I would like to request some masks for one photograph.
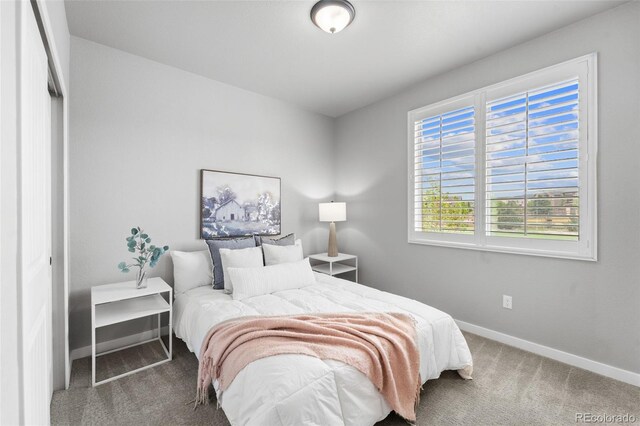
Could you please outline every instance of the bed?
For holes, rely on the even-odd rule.
[[[199,356],[203,340],[211,327],[225,320],[244,316],[267,315],[286,315],[325,312],[401,312],[410,314],[415,318],[420,354],[420,376],[423,382],[437,378],[443,370],[457,370],[463,378],[471,378],[472,358],[466,342],[455,322],[448,314],[416,301],[328,275],[314,273],[316,281],[315,285],[257,296],[239,301],[220,290],[215,290],[208,286],[195,288],[177,296],[174,305],[175,335],[182,339],[193,353]],[[299,355],[277,355],[252,362],[240,372],[218,401],[232,425],[286,425],[321,424],[370,425],[385,418],[390,412],[389,406],[366,376],[352,367],[337,361],[325,360]]]

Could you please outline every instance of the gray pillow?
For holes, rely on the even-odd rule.
[[[241,249],[253,247],[257,247],[253,237],[247,237],[245,238],[228,239],[206,240],[206,241],[211,257],[213,265],[213,289],[224,289],[224,277],[219,250],[222,248],[232,249]]]
[[[257,245],[260,246],[263,244],[282,246],[295,245],[295,233],[291,233],[285,236],[277,238],[266,237],[262,236],[256,238],[258,239]]]

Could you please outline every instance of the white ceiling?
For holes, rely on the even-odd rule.
[[[357,17],[348,29],[334,35],[324,33],[312,24],[308,14],[315,1],[65,1],[71,34],[239,87],[290,102],[309,110],[336,117],[386,97],[414,83],[491,54],[623,3],[619,1],[353,1]]]

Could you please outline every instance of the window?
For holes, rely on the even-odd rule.
[[[596,192],[595,179],[596,127],[595,54],[593,54],[410,112],[409,117],[409,165],[410,169],[409,242],[589,260],[596,260]]]
[[[416,176],[415,195],[417,199],[415,208],[419,209],[420,220],[417,224],[421,231],[463,233],[474,233],[475,161],[475,114],[473,106],[461,108],[444,114],[428,117],[416,122]]]

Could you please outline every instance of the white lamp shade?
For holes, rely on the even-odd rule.
[[[324,222],[331,222],[346,221],[346,203],[342,202],[332,202],[328,203],[319,203],[319,221]]]

